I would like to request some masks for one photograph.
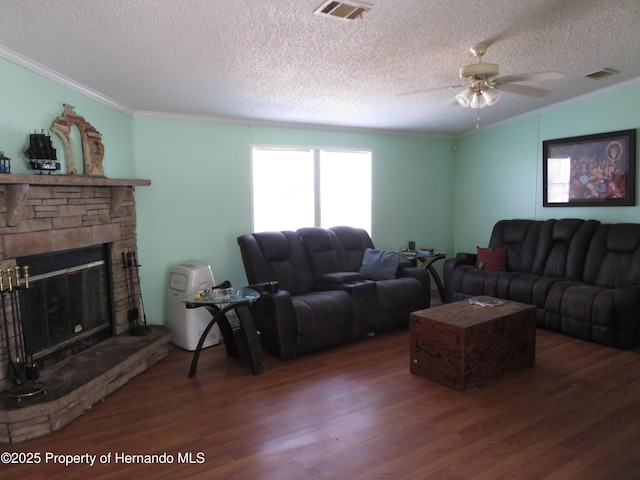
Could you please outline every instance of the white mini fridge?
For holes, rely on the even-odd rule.
[[[196,261],[189,261],[183,263],[172,265],[169,270],[167,297],[166,325],[172,332],[172,343],[179,347],[190,351],[194,351],[204,330],[212,318],[211,313],[204,307],[188,309],[182,300],[187,296],[212,287],[216,284],[209,264]],[[216,323],[211,329],[202,347],[206,347],[218,344],[221,336],[219,328]]]

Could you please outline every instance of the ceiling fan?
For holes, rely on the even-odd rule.
[[[503,91],[533,97],[542,97],[548,94],[550,90],[531,86],[519,85],[520,82],[554,80],[565,78],[563,74],[550,71],[510,75],[499,77],[499,68],[497,64],[482,62],[482,58],[490,45],[486,43],[477,43],[470,48],[471,53],[477,58],[478,62],[461,67],[459,72],[460,78],[467,81],[466,87],[449,102],[454,105],[458,104],[464,107],[479,109],[495,104],[501,97]],[[439,88],[422,90],[400,94],[406,95],[443,88]],[[458,88],[466,86],[462,85],[453,85],[445,88]]]
[[[533,97],[541,97],[548,94],[550,90],[541,88],[523,85],[518,85],[519,82],[534,81],[555,80],[564,78],[563,74],[550,71],[510,75],[499,77],[499,68],[497,64],[482,62],[482,58],[489,46],[487,43],[477,43],[470,48],[471,53],[478,59],[477,63],[466,65],[460,68],[460,78],[469,81],[467,88],[455,95],[454,99],[460,106],[478,109],[495,104],[501,97],[503,91]]]

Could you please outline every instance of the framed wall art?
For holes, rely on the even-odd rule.
[[[636,204],[635,186],[636,182],[636,130],[620,131],[560,139],[543,141],[543,207],[561,206],[632,206]]]

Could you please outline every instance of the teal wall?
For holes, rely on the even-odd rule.
[[[545,219],[552,218],[576,218],[595,219],[605,222],[640,222],[640,206],[626,207],[542,207],[542,142],[545,140],[636,128],[640,127],[640,82],[633,82],[619,88],[606,90],[578,101],[543,110],[536,114],[467,135],[457,140],[457,151],[455,155],[454,244],[454,252],[475,252],[476,246],[484,246],[488,243],[492,227],[497,220],[513,218]]]
[[[112,178],[143,178],[152,180],[151,186],[136,188],[139,258],[142,265],[141,280],[148,322],[163,323],[168,269],[170,265],[192,259],[210,263],[217,281],[228,279],[237,285],[247,282],[235,238],[250,231],[250,149],[253,144],[291,145],[372,149],[373,153],[373,240],[379,248],[399,249],[412,239],[420,246],[431,246],[444,251],[452,250],[453,212],[452,189],[454,169],[451,139],[442,138],[224,124],[203,121],[133,117],[0,57],[0,76],[4,79],[0,95],[4,114],[0,124],[0,149],[11,158],[13,173],[31,173],[23,156],[30,132],[42,129],[48,131],[54,119],[62,113],[64,103],[75,105],[77,112],[103,134],[105,176]],[[57,136],[51,135],[64,171],[65,163],[61,144]]]
[[[82,116],[103,135],[102,139],[105,149],[104,164],[105,176],[113,178],[132,178],[136,177],[133,149],[131,116],[116,110],[58,83],[45,78],[5,59],[0,57],[0,99],[2,106],[2,115],[0,119],[0,150],[11,159],[12,173],[34,173],[28,166],[23,154],[28,145],[29,133],[43,129],[48,132],[54,120],[64,112],[63,104],[70,104],[76,107],[76,113]],[[52,140],[64,173],[66,166],[62,146],[58,136],[52,133]],[[79,169],[82,168],[81,154],[76,153],[76,162]]]
[[[453,181],[451,139],[364,133],[337,132],[320,130],[222,124],[202,121],[141,118],[134,118],[135,155],[138,177],[151,179],[151,186],[135,189],[138,212],[138,243],[143,279],[143,292],[149,322],[160,324],[163,320],[168,271],[171,265],[189,260],[198,260],[210,264],[217,283],[227,279],[236,284],[245,284],[246,280],[236,238],[251,231],[250,151],[252,145],[265,144],[297,146],[359,148],[373,150],[373,214],[372,237],[377,247],[397,250],[413,239],[421,246],[431,246],[450,252],[452,245],[453,211],[451,185]],[[282,204],[273,208],[287,208]],[[431,204],[428,199],[439,199]]]
[[[29,173],[22,154],[31,130],[48,129],[63,110],[62,103],[74,104],[76,111],[103,134],[106,177],[151,179],[151,186],[135,188],[138,211],[138,244],[144,300],[149,323],[163,323],[168,266],[194,258],[211,264],[217,281],[228,279],[239,285],[246,281],[235,237],[250,231],[250,147],[255,144],[372,149],[373,153],[373,240],[379,248],[398,249],[412,239],[420,246],[431,246],[450,255],[458,251],[473,251],[476,245],[486,245],[494,222],[503,218],[593,218],[611,222],[640,220],[640,207],[542,208],[541,150],[542,140],[639,127],[640,123],[640,86],[634,83],[470,134],[455,141],[444,138],[226,124],[194,120],[133,117],[0,57],[0,74],[3,86],[0,92],[4,115],[0,121],[0,149],[12,159],[13,173]],[[64,163],[60,141],[53,136],[60,160]]]

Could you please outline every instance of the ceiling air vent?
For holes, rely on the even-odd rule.
[[[321,16],[326,16],[338,19],[350,21],[360,17],[366,12],[370,10],[372,6],[356,2],[348,2],[330,1],[332,0],[326,2],[315,11],[314,13]]]
[[[587,75],[586,76],[587,78],[598,79],[603,79],[619,73],[619,72],[613,69],[609,68],[604,68],[600,70]]]

